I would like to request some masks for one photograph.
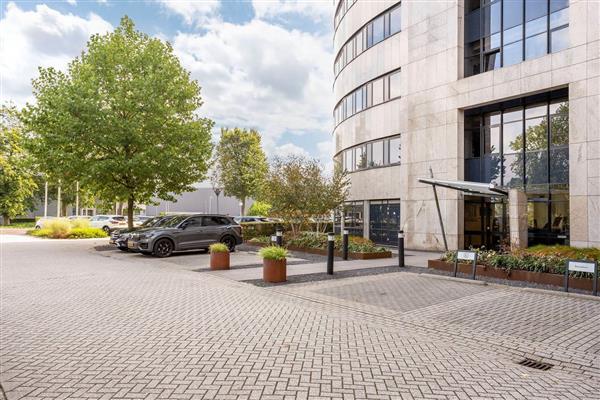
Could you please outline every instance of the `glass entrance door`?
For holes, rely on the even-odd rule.
[[[466,197],[464,211],[464,226],[465,248],[477,248],[484,247],[490,249],[499,249],[508,236],[508,232],[507,203],[500,201],[493,201],[493,199],[481,197]]]

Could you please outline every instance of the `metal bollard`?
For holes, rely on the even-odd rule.
[[[343,260],[348,260],[348,252],[349,238],[349,234],[348,230],[343,230],[342,245],[342,256]]]
[[[279,229],[277,229],[276,232],[276,245],[280,247],[283,246],[283,232]]]
[[[404,233],[401,229],[398,233],[398,264],[399,268],[404,268],[405,266],[405,262],[404,241]]]
[[[333,232],[329,233],[328,234],[328,240],[327,261],[327,274],[329,275],[333,275],[334,269],[333,271],[334,263],[334,255],[335,237]]]

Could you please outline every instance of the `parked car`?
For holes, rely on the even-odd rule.
[[[266,217],[258,216],[237,216],[233,219],[238,223],[242,223],[255,222],[253,223],[269,222],[269,221]]]
[[[145,222],[154,218],[155,217],[149,216],[145,216],[139,215],[133,217],[133,225],[134,227],[138,227],[142,226]]]
[[[57,217],[51,216],[46,216],[48,217],[43,217],[37,220],[35,224],[35,229],[41,229],[45,227],[43,226],[49,222],[49,221],[57,219]]]
[[[132,233],[127,243],[129,248],[147,255],[151,254],[160,257],[168,257],[174,252],[190,250],[208,249],[211,244],[218,242],[226,244],[230,251],[235,251],[235,247],[243,242],[241,226],[232,218],[228,216],[212,214],[190,214],[186,215],[176,215],[171,219],[160,226],[146,229]]]
[[[125,217],[117,215],[96,215],[90,219],[90,226],[103,229],[105,232],[110,233],[112,230],[125,227],[127,226],[127,222]]]
[[[117,229],[113,230],[110,234],[110,238],[109,243],[117,246],[120,250],[125,251],[129,251],[127,244],[132,232],[138,231],[153,227],[159,226],[174,217],[170,216],[159,216],[157,217],[150,217],[147,219],[140,225],[136,227],[134,223],[133,229]]]

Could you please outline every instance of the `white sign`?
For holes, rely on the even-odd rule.
[[[575,261],[568,261],[568,267],[569,271],[584,272],[590,273],[594,273],[595,269],[595,265],[593,262]]]
[[[271,237],[271,241],[274,242],[278,241],[277,240],[277,236],[276,235],[272,235]]]
[[[457,255],[457,259],[461,260],[465,260],[474,261],[476,257],[476,253],[471,251],[458,251]]]

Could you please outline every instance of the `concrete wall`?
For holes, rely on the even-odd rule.
[[[430,2],[404,1],[402,5],[402,31],[365,51],[343,69],[333,84],[336,102],[361,84],[397,68],[401,68],[403,85],[401,98],[373,107],[347,119],[334,129],[336,153],[363,142],[395,134],[402,134],[402,165],[351,173],[351,200],[362,200],[391,198],[401,198],[401,223],[406,233],[406,247],[420,249],[441,249],[443,242],[431,187],[418,183],[418,177],[428,177],[430,168],[435,178],[453,180],[464,179],[464,109],[471,108],[563,87],[569,87],[570,115],[570,196],[571,244],[578,246],[600,246],[600,1],[570,0],[570,49],[463,79],[463,0]],[[394,1],[363,2],[359,1],[347,12],[334,37],[335,53],[365,23],[398,2]],[[463,242],[463,196],[459,192],[438,188],[440,203],[450,248],[462,247]]]

